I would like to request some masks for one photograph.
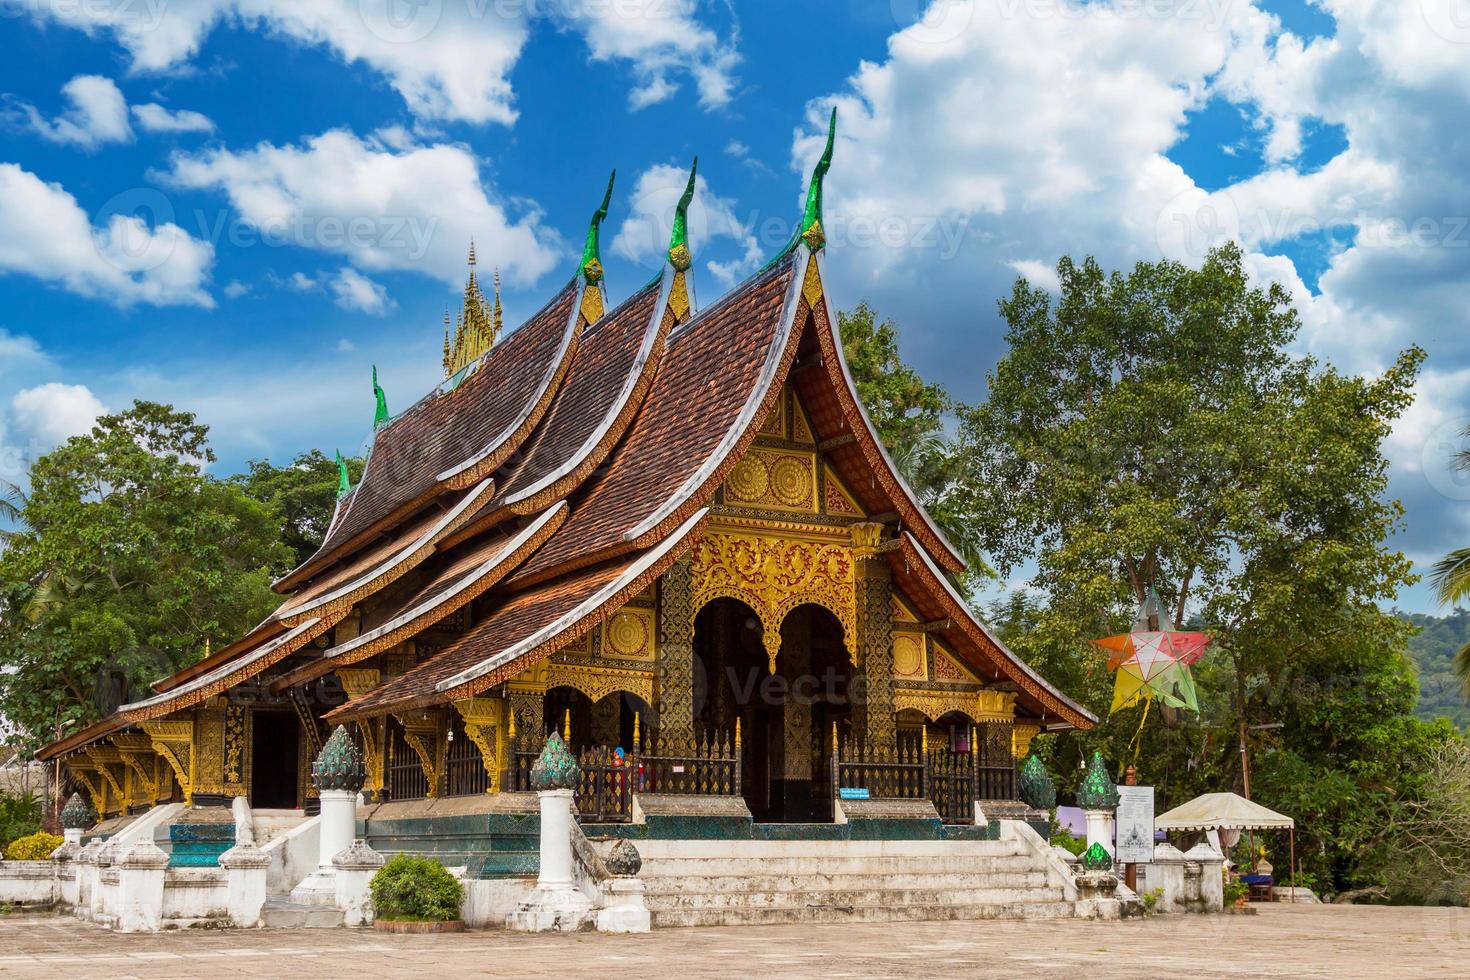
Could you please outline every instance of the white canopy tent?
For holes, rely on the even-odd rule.
[[[1155,821],[1155,829],[1167,831],[1202,831],[1218,833],[1222,849],[1226,854],[1234,845],[1242,830],[1288,830],[1293,885],[1296,881],[1293,819],[1231,792],[1204,794],[1157,817]],[[1292,896],[1294,901],[1296,891],[1293,887]]]

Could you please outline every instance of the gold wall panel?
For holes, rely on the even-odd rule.
[[[625,606],[610,617],[603,625],[603,639],[601,651],[603,657],[645,661],[653,660],[656,652],[655,611],[649,608]]]
[[[894,632],[893,640],[894,677],[912,680],[927,680],[925,653],[925,635],[920,633]]]
[[[747,506],[816,514],[818,510],[817,499],[816,458],[814,454],[753,447],[736,465],[725,482],[724,495],[727,503]]]

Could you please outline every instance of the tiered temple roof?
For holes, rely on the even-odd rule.
[[[421,647],[419,661],[327,715],[332,721],[398,712],[475,696],[573,643],[650,585],[699,541],[717,494],[788,386],[799,398],[818,448],[860,507],[891,531],[883,550],[898,594],[936,629],[978,677],[1012,686],[1021,707],[1050,726],[1089,727],[1096,719],[1037,675],[982,624],[946,578],[965,565],[907,488],[864,413],[845,363],[825,284],[820,186],[823,158],[800,232],[777,259],[704,310],[693,309],[688,244],[679,236],[694,180],[682,198],[668,262],[659,278],[608,309],[597,235],[612,189],[594,214],[579,272],[545,306],[498,343],[478,325],[450,340],[444,384],[377,429],[362,481],[340,500],[322,548],[275,585],[288,599],[249,635],[155,685],[155,694],[51,746],[41,755],[52,758],[138,722],[186,709],[294,656],[270,684],[277,692],[391,649],[470,606],[475,612],[448,642]],[[356,608],[362,617],[352,637],[333,642],[333,628]],[[458,354],[489,339],[478,355]]]

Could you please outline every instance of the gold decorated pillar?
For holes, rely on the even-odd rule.
[[[852,526],[853,551],[857,566],[855,583],[857,618],[854,652],[865,682],[862,686],[864,696],[855,707],[855,724],[860,723],[868,750],[888,753],[896,749],[894,689],[892,586],[889,564],[877,551],[882,525],[864,523]]]
[[[171,768],[183,794],[186,805],[192,806],[195,783],[194,774],[195,754],[193,750],[194,736],[194,723],[189,720],[157,720],[141,722],[140,726],[148,736],[155,752],[165,760]]]
[[[503,761],[506,756],[506,734],[505,717],[508,704],[503,700],[488,698],[472,698],[454,702],[454,706],[463,720],[465,734],[481,753],[483,766],[488,777],[487,792],[491,793],[500,792],[502,788]]]
[[[693,577],[689,558],[684,558],[672,565],[660,579],[658,592],[659,636],[656,658],[658,690],[657,701],[659,738],[666,751],[692,748],[694,737],[693,725],[694,625]]]

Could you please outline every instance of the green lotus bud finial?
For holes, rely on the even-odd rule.
[[[92,808],[83,799],[79,793],[73,793],[61,812],[60,819],[62,827],[67,830],[75,830],[84,829],[93,822]]]
[[[600,258],[600,226],[607,214],[616,174],[614,169],[610,175],[604,197],[599,207],[592,216],[587,233],[580,268],[582,274],[587,284],[595,284],[601,281],[604,273]]]
[[[575,789],[579,784],[581,772],[578,763],[557,732],[553,732],[548,738],[542,751],[531,770],[531,787],[538,791]]]
[[[1112,869],[1114,862],[1112,857],[1103,845],[1099,842],[1093,842],[1081,856],[1080,862],[1085,871],[1107,871]]]
[[[339,449],[336,453],[336,461],[339,473],[339,483],[337,491],[337,497],[339,501],[351,493],[351,484],[350,477],[346,463]]]
[[[319,791],[335,791],[358,792],[364,784],[366,775],[362,754],[352,739],[346,727],[339,725],[322,749],[312,768],[312,781]]]
[[[1117,808],[1119,801],[1119,795],[1116,785],[1108,774],[1106,765],[1100,751],[1095,751],[1088,768],[1077,790],[1077,804],[1085,810],[1112,810]]]
[[[1019,792],[1021,800],[1034,809],[1048,810],[1056,804],[1056,788],[1045,766],[1034,753],[1024,762],[1019,775]]]
[[[692,254],[688,246],[688,211],[695,189],[698,159],[696,155],[693,161],[685,189],[677,204],[668,252],[669,261],[676,271],[686,271],[692,266]]]
[[[375,432],[388,424],[391,418],[388,408],[385,392],[379,384],[375,364],[372,369],[372,382],[376,403],[373,427]]]
[[[836,107],[831,112],[825,148],[814,169],[810,184],[799,236],[813,252],[819,251],[825,244],[825,234],[822,226],[823,212],[823,180],[830,167],[835,141]]]

